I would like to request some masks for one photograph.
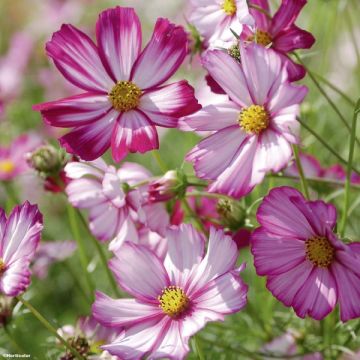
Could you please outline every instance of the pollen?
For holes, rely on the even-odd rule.
[[[6,268],[6,266],[3,260],[3,259],[0,258],[0,275],[1,275],[5,272]]]
[[[227,15],[232,16],[236,13],[237,9],[235,0],[224,0],[224,2],[222,4],[222,8]]]
[[[10,160],[0,160],[0,171],[4,173],[11,173],[15,168],[15,164]]]
[[[306,245],[306,258],[310,261],[316,266],[326,268],[330,266],[335,256],[335,250],[327,238],[318,236],[314,236],[314,237],[307,239],[305,243]]]
[[[245,132],[253,134],[259,134],[268,127],[270,117],[267,111],[264,106],[256,105],[251,105],[251,106],[243,109],[240,113],[238,121],[240,126]]]
[[[169,286],[164,289],[158,299],[160,303],[159,306],[162,308],[163,312],[171,317],[176,317],[180,315],[185,311],[186,311],[189,305],[189,300],[184,291],[180,288],[176,286]]]
[[[140,98],[142,93],[140,88],[135,84],[129,81],[118,81],[109,93],[108,95],[114,109],[118,111],[125,112],[129,111],[135,108],[139,105]]]
[[[272,39],[271,35],[267,32],[257,29],[254,35],[250,35],[247,39],[247,41],[251,42],[255,42],[265,47],[272,43]]]

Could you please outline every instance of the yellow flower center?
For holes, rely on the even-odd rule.
[[[238,121],[241,128],[248,133],[255,134],[259,134],[268,127],[270,118],[268,113],[264,106],[256,105],[251,105],[251,106],[243,109],[240,113]]]
[[[122,112],[126,112],[133,109],[137,107],[139,103],[141,94],[142,94],[141,89],[135,84],[129,81],[118,81],[109,93],[109,97],[113,107],[115,109]]]
[[[15,168],[15,164],[10,160],[0,160],[0,171],[4,173],[11,173]]]
[[[270,34],[267,32],[257,29],[254,35],[250,35],[247,39],[247,41],[251,42],[255,42],[265,47],[272,43],[272,39]]]
[[[6,268],[6,266],[3,260],[3,259],[0,258],[0,275],[1,275],[5,272]]]
[[[305,245],[306,243],[306,256],[308,260],[312,262],[315,266],[322,267],[326,268],[326,267],[330,266],[333,261],[335,254],[335,250],[327,238],[318,236],[315,236],[311,238],[306,240]]]
[[[176,286],[169,286],[163,290],[161,295],[158,298],[160,305],[158,305],[162,308],[163,312],[172,317],[176,317],[180,315],[187,309],[189,304],[189,300],[184,291],[180,288]]]
[[[224,2],[222,4],[222,8],[227,15],[232,16],[236,13],[237,9],[235,0],[224,0]]]

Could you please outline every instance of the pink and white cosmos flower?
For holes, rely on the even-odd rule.
[[[235,38],[231,30],[238,34],[242,33],[242,25],[244,24],[253,25],[254,21],[249,12],[249,9],[246,0],[190,0],[188,21],[195,26],[197,30],[204,39],[206,47],[210,45],[214,45],[223,43],[227,43],[231,44]]]
[[[222,321],[225,315],[237,312],[246,305],[247,287],[239,276],[240,269],[236,269],[236,262],[238,255],[236,244],[220,230],[211,229],[207,254],[204,255],[206,239],[189,224],[184,224],[177,228],[169,229],[167,234],[168,244],[168,253],[163,263],[153,252],[142,246],[127,242],[110,262],[110,266],[120,286],[136,299],[113,299],[98,291],[93,308],[93,316],[104,326],[122,330],[119,336],[109,344],[101,347],[124,360],[141,358],[148,356],[152,359],[166,358],[183,359],[189,351],[188,341],[191,336],[204,327],[208,321]]]
[[[43,225],[42,215],[39,211],[37,205],[32,205],[26,201],[23,205],[15,207],[7,219],[3,209],[0,209],[0,292],[5,295],[10,296],[17,296],[26,290],[30,283],[30,263],[40,240],[41,232]]]
[[[184,130],[213,131],[214,133],[203,140],[187,154],[186,159],[194,164],[196,175],[201,178],[214,181],[210,184],[209,190],[239,198],[250,192],[254,187],[262,181],[266,173],[270,171],[277,172],[288,164],[292,154],[291,143],[299,143],[299,124],[296,118],[299,112],[299,105],[307,93],[307,88],[303,86],[296,86],[289,83],[286,69],[276,52],[256,44],[241,47],[241,64],[224,52],[217,50],[207,52],[203,58],[204,66],[219,85],[226,91],[229,99],[220,104],[206,106],[198,112],[190,116],[184,118],[185,125]]]
[[[23,134],[19,136],[13,140],[9,147],[0,147],[0,180],[10,181],[27,171],[31,169],[30,168],[26,160],[26,154],[34,150],[42,144],[42,140],[38,135],[31,133],[27,134]]]
[[[172,76],[182,63],[187,53],[187,35],[182,27],[176,26],[165,19],[158,19],[152,36],[146,47],[141,52],[141,25],[134,9],[117,7],[102,12],[96,25],[97,47],[87,35],[70,25],[63,25],[59,31],[54,34],[51,41],[47,43],[46,50],[63,76],[73,84],[85,91],[85,93],[56,101],[37,105],[33,109],[40,111],[45,121],[54,127],[74,128],[59,140],[68,152],[78,155],[85,160],[93,160],[99,157],[111,146],[114,161],[121,161],[129,151],[142,153],[159,148],[156,126],[175,128],[179,117],[192,113],[200,108],[194,96],[194,90],[185,80],[166,85],[161,85]]]
[[[91,162],[69,162],[65,167],[66,176],[72,179],[67,185],[65,190],[72,205],[77,208],[89,210],[89,227],[92,233],[101,241],[107,241],[111,240],[110,249],[114,251],[120,247],[124,240],[139,242],[138,228],[145,225],[151,230],[164,235],[165,229],[169,222],[169,217],[162,203],[154,204],[148,204],[146,186],[132,189],[128,188],[150,178],[151,174],[147,169],[135,163],[124,162],[117,171],[114,166],[109,166],[100,158]]]
[[[282,0],[281,5],[273,17],[269,17],[262,12],[254,8],[250,8],[250,12],[255,21],[255,25],[251,27],[245,25],[239,39],[246,41],[254,41],[264,46],[270,47],[279,54],[287,68],[289,75],[289,81],[295,81],[305,77],[306,71],[303,66],[294,62],[287,54],[298,49],[307,49],[311,48],[315,41],[312,34],[298,27],[294,24],[301,10],[307,2],[307,0]],[[270,12],[268,0],[250,0],[251,5],[255,5],[264,10],[268,15]]]
[[[340,306],[340,317],[343,322],[360,316],[360,241],[346,245],[338,239],[334,232],[337,217],[335,207],[322,201],[306,201],[300,192],[290,187],[280,187],[271,190],[269,194],[264,199],[257,212],[257,219],[261,226],[253,232],[251,239],[251,249],[254,256],[254,264],[258,275],[267,276],[267,287],[275,297],[287,306],[292,306],[299,317],[303,318],[307,315],[317,320],[322,319],[334,309],[338,302]]]

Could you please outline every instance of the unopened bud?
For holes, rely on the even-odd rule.
[[[227,51],[229,55],[239,62],[240,62],[240,52],[239,45],[237,44],[235,44],[231,46]]]
[[[219,199],[217,206],[217,211],[220,216],[220,220],[225,226],[234,231],[240,228],[244,223],[245,217],[245,213],[244,209],[240,206],[239,202],[228,199]]]
[[[16,304],[16,299],[11,297],[8,297],[4,295],[0,295],[0,326],[4,326],[6,325],[10,322],[15,304]]]

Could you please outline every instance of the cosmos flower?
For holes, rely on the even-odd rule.
[[[192,24],[203,38],[206,46],[233,42],[234,36],[231,30],[233,30],[237,35],[241,33],[243,24],[253,25],[254,22],[249,10],[246,0],[190,0],[188,21]]]
[[[206,106],[198,112],[183,119],[186,125],[182,130],[213,131],[212,135],[204,139],[187,154],[186,159],[194,164],[196,175],[202,179],[213,180],[209,187],[209,191],[222,193],[239,198],[250,192],[254,187],[262,181],[266,173],[270,171],[277,172],[288,164],[292,153],[291,144],[299,141],[299,124],[296,118],[299,112],[299,105],[307,93],[307,88],[303,86],[296,86],[289,83],[287,77],[287,72],[276,52],[256,44],[241,47],[241,64],[224,52],[217,50],[207,52],[203,59],[204,66],[215,80],[226,92],[230,99],[220,104]]]
[[[0,292],[5,295],[10,296],[17,296],[26,290],[30,283],[30,273],[29,266],[39,242],[43,225],[42,215],[39,211],[37,205],[31,205],[26,201],[23,205],[15,207],[7,219],[4,211],[0,208],[0,241],[1,245],[0,250]]]
[[[187,51],[187,36],[182,27],[176,26],[165,19],[158,18],[152,37],[141,53],[141,24],[133,8],[117,8],[105,10],[100,15],[96,27],[97,47],[89,37],[71,25],[63,25],[59,31],[55,33],[46,47],[47,53],[64,77],[85,92],[78,95],[52,102],[36,105],[34,109],[40,111],[45,121],[54,127],[74,128],[59,140],[68,153],[76,154],[85,160],[93,160],[99,157],[111,146],[114,161],[121,161],[129,151],[142,153],[159,148],[156,126],[175,128],[179,117],[192,113],[200,108],[194,96],[194,89],[184,80],[167,85],[163,85],[177,70],[185,58]]]
[[[247,287],[240,278],[236,263],[238,251],[235,243],[220,230],[211,229],[207,254],[204,256],[205,244],[204,237],[188,224],[183,224],[178,228],[169,229],[167,234],[168,250],[164,263],[152,252],[145,247],[127,242],[115,258],[110,261],[110,266],[120,286],[136,299],[113,299],[98,291],[93,308],[93,316],[104,326],[121,329],[120,335],[109,344],[101,347],[124,360],[141,358],[148,356],[152,359],[166,358],[183,359],[189,351],[188,341],[191,336],[204,327],[207,322],[223,320],[225,315],[234,313],[242,309],[246,304]]]
[[[267,287],[275,297],[287,306],[292,306],[299,317],[303,318],[307,315],[317,320],[322,319],[332,311],[339,302],[341,320],[346,321],[360,316],[360,243],[345,244],[338,239],[334,232],[337,216],[335,207],[320,200],[316,201],[306,201],[300,192],[290,187],[280,187],[271,190],[269,194],[264,199],[257,212],[257,217],[260,227],[254,231],[251,240],[251,249],[254,256],[254,264],[258,275],[267,276]]]
[[[9,147],[0,147],[0,180],[11,180],[29,170],[29,167],[26,160],[26,154],[41,145],[42,141],[38,135],[31,133],[27,134],[23,134],[13,140]]]
[[[20,32],[13,35],[10,40],[10,45],[7,54],[0,58],[0,117],[5,109],[6,105],[18,97],[21,92],[23,83],[23,76],[29,60],[33,45],[31,38],[25,32]]]
[[[66,259],[72,255],[76,249],[76,243],[72,241],[53,241],[51,242],[42,242],[39,247],[35,254],[33,263],[32,268],[34,275],[41,279],[46,278],[50,265],[55,262],[62,261]]]
[[[139,242],[138,227],[145,225],[151,230],[163,235],[170,219],[162,203],[148,205],[146,186],[135,189],[129,189],[134,185],[149,179],[152,175],[143,167],[135,163],[124,162],[117,171],[113,166],[109,166],[100,158],[91,162],[72,162],[67,164],[65,168],[66,177],[74,179],[67,184],[66,191],[70,203],[75,207],[89,210],[89,227],[92,233],[101,241],[107,241],[111,240],[110,249],[115,250],[120,247],[123,241],[130,239],[135,242]]]
[[[299,28],[294,24],[301,10],[307,2],[306,0],[282,0],[281,5],[273,17],[269,17],[262,12],[250,7],[250,12],[255,21],[254,27],[244,26],[240,39],[247,42],[255,41],[263,46],[270,47],[277,52],[286,66],[289,73],[289,81],[295,81],[304,77],[306,72],[303,66],[295,63],[287,54],[297,49],[306,49],[311,48],[315,40],[312,34],[304,30]],[[270,10],[268,0],[251,0],[250,3],[259,7],[269,14]]]
[[[75,326],[70,325],[66,325],[57,330],[60,336],[67,340],[71,345],[74,348],[84,357],[89,360],[118,360],[117,356],[112,356],[107,352],[101,350],[99,346],[109,341],[116,336],[116,332],[111,329],[106,328],[102,326],[91,316],[89,317],[80,317]],[[59,359],[61,360],[73,360],[73,355],[69,352],[68,352]]]

